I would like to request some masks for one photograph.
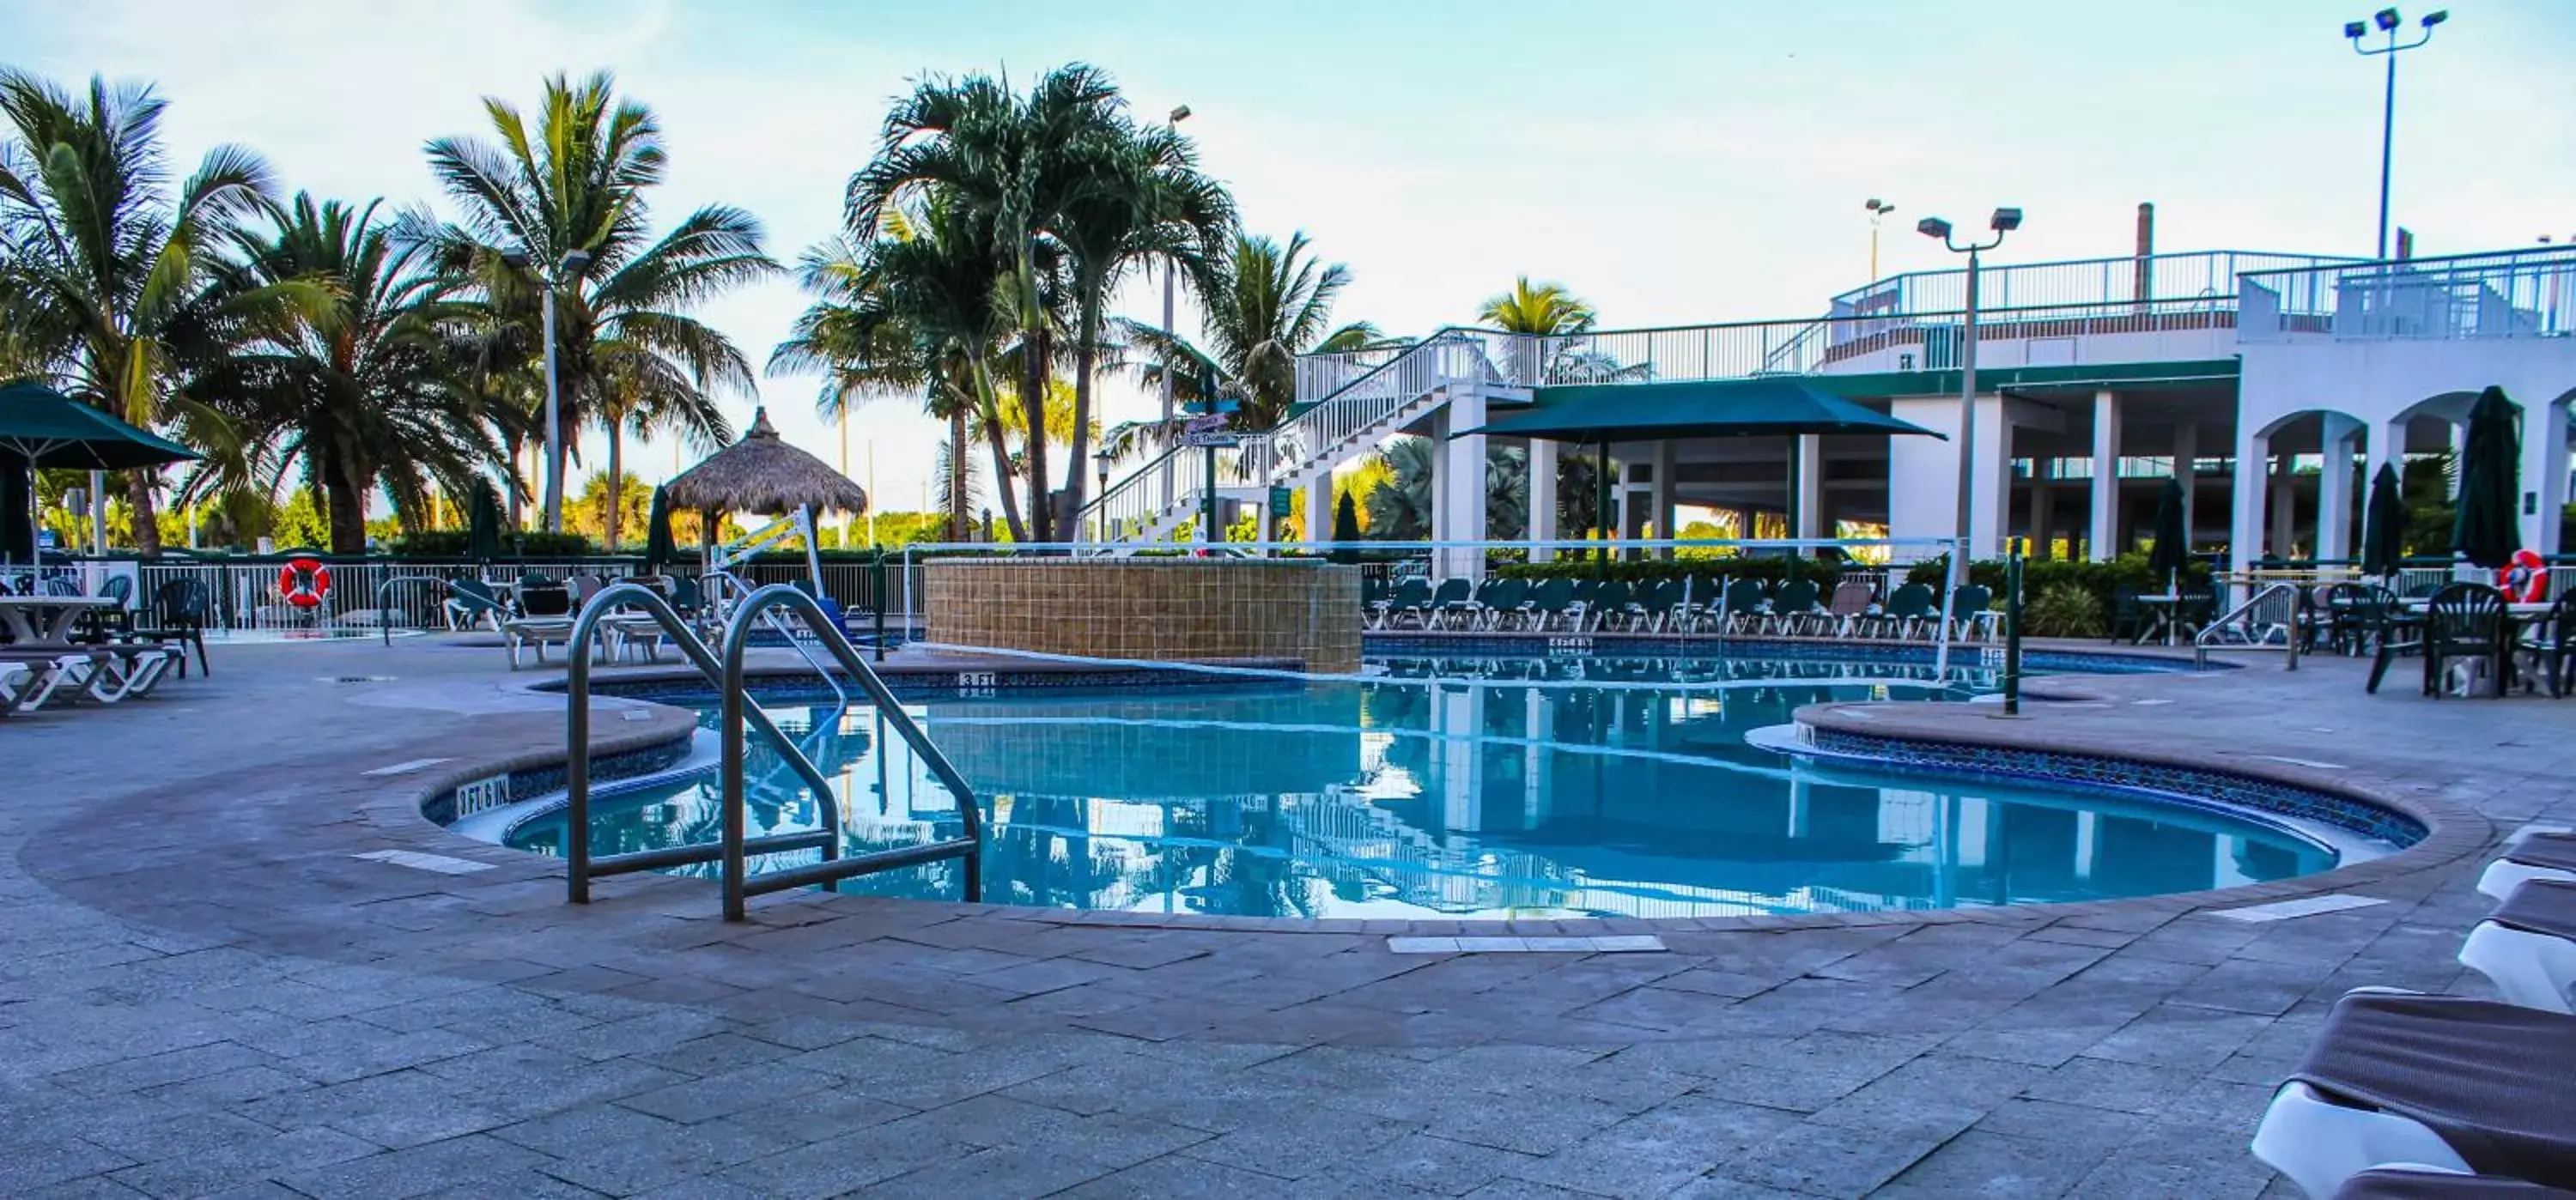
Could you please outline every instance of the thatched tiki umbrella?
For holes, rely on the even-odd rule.
[[[762,408],[744,437],[666,482],[662,490],[673,507],[697,511],[702,515],[705,544],[710,550],[718,544],[717,517],[722,512],[790,513],[802,508],[843,511],[856,515],[865,513],[868,499],[861,487],[818,458],[781,440]]]

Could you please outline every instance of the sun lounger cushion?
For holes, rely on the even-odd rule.
[[[2506,851],[2504,857],[2510,861],[2527,865],[2562,870],[2576,871],[2576,834],[2534,834]]]
[[[2357,1173],[2333,1193],[2333,1200],[2576,1200],[2576,1193],[2518,1179],[2384,1168]]]
[[[2508,928],[2576,942],[2576,884],[2547,880],[2531,880],[2523,883],[2487,919]]]
[[[2483,1173],[2576,1187],[2576,1018],[2497,1002],[2421,995],[2364,993],[2341,997],[2291,1077],[2336,1097],[2353,1099],[2414,1120],[2433,1130],[2470,1166]]]

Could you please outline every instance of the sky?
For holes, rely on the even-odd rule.
[[[1300,230],[1354,277],[1335,315],[1408,335],[1464,322],[1519,274],[1566,283],[1612,328],[1812,316],[1869,275],[1868,197],[1897,205],[1881,235],[1880,274],[1949,268],[1951,255],[1910,230],[1927,213],[1976,229],[1999,203],[2027,212],[1996,264],[2127,254],[2138,201],[2157,203],[2158,248],[2369,254],[2375,235],[2383,60],[2357,58],[2339,30],[2370,10],[2361,0],[2171,0],[2148,6],[2037,0],[1705,0],[1572,6],[1514,2],[1052,5],[966,1],[903,5],[853,0],[445,0],[351,5],[344,0],[0,0],[0,61],[73,85],[93,74],[155,83],[171,103],[166,128],[182,169],[219,142],[259,150],[288,190],[445,209],[420,149],[437,136],[488,136],[481,97],[532,106],[547,75],[605,70],[660,116],[671,166],[651,204],[660,224],[717,201],[756,213],[782,261],[838,231],[844,183],[869,153],[889,101],[926,75],[996,72],[1021,80],[1076,59],[1111,71],[1142,115],[1187,103],[1205,169],[1230,184],[1249,230],[1281,238]],[[2456,0],[2430,46],[2400,56],[2393,207],[2426,255],[2576,239],[2576,4],[2563,0]],[[848,467],[886,511],[923,508],[938,427],[907,397],[864,407],[847,425]],[[759,362],[806,303],[785,278],[712,301],[701,313]],[[816,378],[776,377],[726,404],[738,428],[762,402],[787,438],[839,463],[842,432],[815,416]],[[1106,420],[1145,415],[1155,402],[1123,379],[1104,383]],[[650,480],[671,473],[675,447],[630,450],[629,467]],[[1119,311],[1156,320],[1159,285],[1125,287]]]

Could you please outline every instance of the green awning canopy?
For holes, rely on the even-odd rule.
[[[1799,378],[1762,378],[1684,383],[1573,385],[1535,388],[1532,406],[1499,414],[1467,433],[1584,443],[1627,442],[1689,438],[1831,434],[1942,435],[1826,392]]]
[[[0,387],[0,454],[26,462],[32,468],[57,469],[113,470],[157,466],[201,457],[193,451],[36,383],[23,381]]]

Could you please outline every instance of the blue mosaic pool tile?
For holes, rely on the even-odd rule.
[[[589,772],[594,784],[645,776],[667,770],[689,755],[692,740],[685,736],[674,741],[593,757]],[[498,803],[507,804],[565,790],[568,772],[563,764],[516,769],[507,774],[506,797]],[[421,811],[428,820],[443,826],[456,820],[457,789],[449,789],[433,795],[422,802]]]
[[[2215,810],[2242,809],[2317,822],[2400,847],[2422,840],[2429,831],[2421,821],[2386,806],[2309,787],[2213,769],[2127,761],[2094,755],[1900,739],[1809,728],[1804,732],[1807,743],[1823,754],[1870,759],[1875,765],[2015,780],[2048,782],[2146,794],[2161,799]]]

